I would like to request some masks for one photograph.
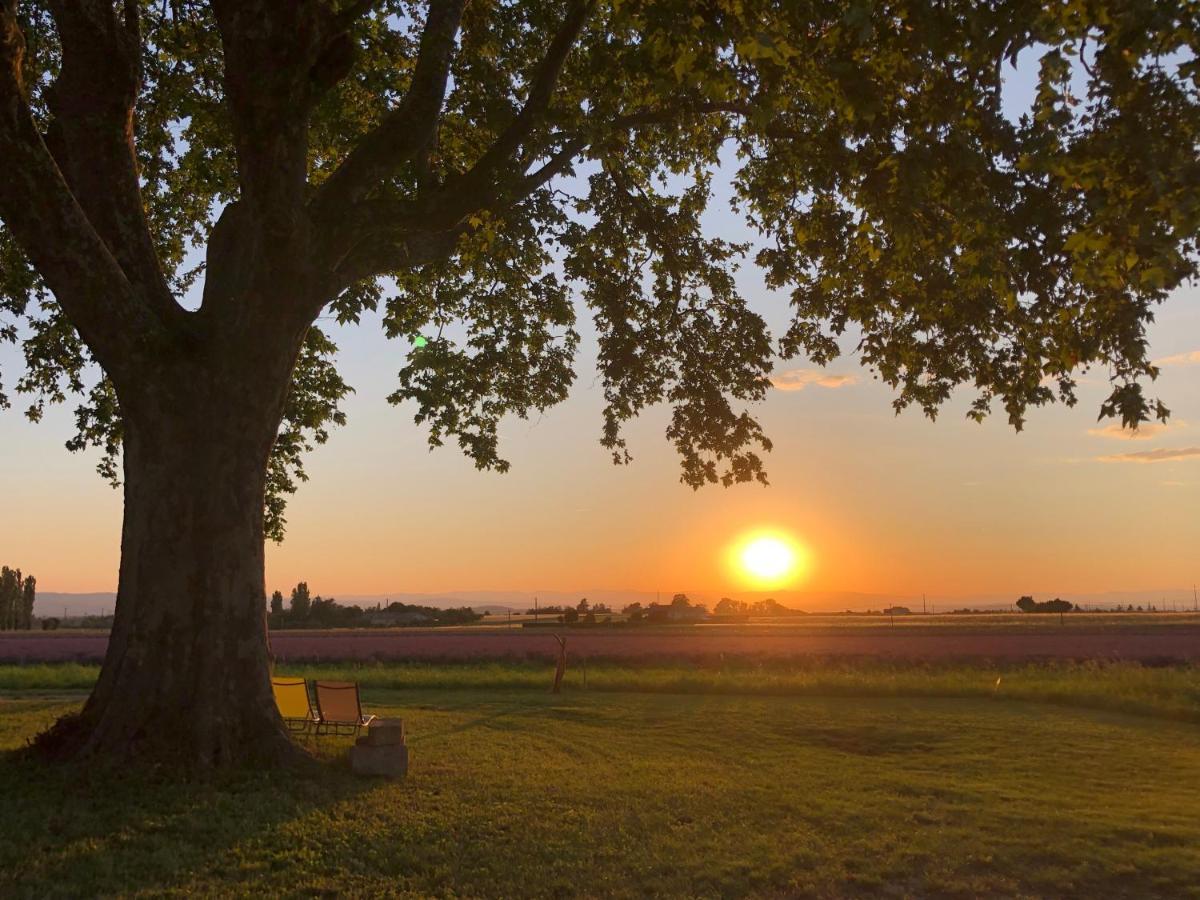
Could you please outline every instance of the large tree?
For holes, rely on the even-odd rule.
[[[294,754],[270,697],[263,578],[263,538],[281,534],[283,498],[303,476],[302,452],[342,418],[337,403],[348,389],[330,364],[334,346],[313,324],[324,310],[350,324],[372,309],[407,350],[394,401],[413,401],[434,445],[451,437],[482,467],[506,469],[497,447],[497,421],[558,403],[571,384],[577,303],[594,317],[606,402],[601,442],[623,462],[622,424],[652,403],[673,407],[667,436],[681,453],[685,483],[760,481],[766,438],[746,407],[766,392],[775,352],[827,364],[853,327],[861,358],[898,391],[896,403],[935,412],[957,384],[974,385],[976,418],[998,401],[1018,428],[1029,405],[1072,400],[1077,369],[1103,365],[1114,387],[1101,412],[1132,424],[1167,412],[1141,389],[1154,374],[1143,332],[1157,302],[1194,271],[1199,202],[1196,4],[1182,0],[892,0],[211,0],[0,0],[0,336],[23,344],[27,368],[15,387],[32,395],[31,417],[71,393],[82,394],[73,448],[100,446],[104,474],[123,481],[125,512],[116,618],[102,675],[82,713],[58,724],[40,744],[59,755],[168,756],[218,766],[251,756],[279,762]],[[794,320],[776,345],[740,295],[731,272],[748,255],[790,299]],[[734,245],[703,230],[714,177],[731,182],[735,207],[760,237],[752,246]],[[1040,67],[1033,107],[1018,121],[1004,115],[1002,67],[1019,58]]]
[[[23,582],[21,571],[4,566],[0,568],[0,630],[12,630],[18,628],[20,600]]]

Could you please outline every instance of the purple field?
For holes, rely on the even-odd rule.
[[[652,661],[728,656],[800,657],[866,657],[913,660],[989,659],[993,660],[1084,659],[1149,661],[1200,661],[1200,626],[1191,623],[1159,628],[1037,629],[902,628],[782,629],[732,629],[700,628],[688,631],[568,630],[568,651],[575,657]],[[474,630],[340,631],[284,631],[271,634],[271,649],[280,661],[352,661],[426,659],[456,660],[554,657],[558,646],[548,630]],[[0,634],[0,662],[101,661],[107,645],[106,633],[11,632]]]

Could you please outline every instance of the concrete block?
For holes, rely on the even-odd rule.
[[[406,776],[408,766],[408,749],[406,745],[376,746],[356,744],[350,748],[350,762],[352,771],[357,775],[398,778]]]
[[[371,746],[396,746],[405,744],[405,729],[403,720],[398,718],[390,718],[386,719],[376,719],[369,725],[365,743]]]

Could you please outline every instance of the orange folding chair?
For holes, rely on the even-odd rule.
[[[358,683],[351,682],[315,681],[315,688],[318,719],[316,729],[318,734],[357,734],[361,728],[367,725],[376,717],[372,715],[366,715],[362,712]]]

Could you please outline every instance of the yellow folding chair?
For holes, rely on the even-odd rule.
[[[375,715],[363,715],[357,682],[315,681],[315,688],[318,720],[316,725],[318,734],[355,734],[374,719]]]
[[[290,731],[305,733],[317,724],[319,719],[312,705],[305,679],[273,679],[271,685],[280,714]]]

